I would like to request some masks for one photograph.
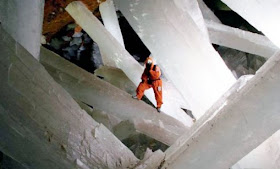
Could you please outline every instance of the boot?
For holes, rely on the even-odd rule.
[[[161,108],[159,107],[155,109],[157,109],[157,112],[161,113],[159,112],[161,112]]]
[[[194,118],[192,118],[193,123],[197,122],[196,121],[196,119]]]
[[[132,98],[135,99],[139,100],[137,96],[138,95],[133,95]]]

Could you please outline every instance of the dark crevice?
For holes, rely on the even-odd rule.
[[[126,50],[138,61],[143,63],[150,54],[150,52],[149,50],[135,32],[126,19],[121,13],[122,12],[118,11],[119,18],[119,22],[125,45]]]
[[[251,25],[248,22],[235,12],[233,11],[225,4],[220,0],[204,0],[205,4],[209,7],[220,20],[223,24],[233,27],[259,34],[263,34],[263,33],[259,31]]]

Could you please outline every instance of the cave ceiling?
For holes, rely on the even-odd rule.
[[[70,15],[64,10],[67,5],[76,0],[46,0],[45,3],[44,12],[43,31],[43,35],[45,35],[47,39],[50,39],[52,35],[53,35],[66,25],[70,23],[75,22],[74,21]],[[94,12],[95,15],[99,15],[99,11],[97,10],[101,2],[106,1],[104,0],[81,0],[83,3],[87,5],[90,10]]]

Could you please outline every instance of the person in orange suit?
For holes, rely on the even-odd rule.
[[[148,57],[145,62],[145,69],[141,77],[142,80],[136,90],[136,96],[133,96],[133,98],[140,100],[141,100],[144,94],[144,91],[150,88],[154,88],[153,89],[157,103],[157,111],[160,112],[161,110],[161,105],[163,104],[162,97],[162,80],[160,79],[161,73],[159,66],[155,65],[154,64],[153,59],[150,57]]]

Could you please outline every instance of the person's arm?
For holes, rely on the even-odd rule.
[[[142,82],[148,80],[148,76],[149,72],[147,69],[145,69],[141,77]]]
[[[159,79],[161,75],[161,72],[159,66],[156,65],[153,67],[154,68],[149,71],[150,75],[151,78],[154,79]]]

